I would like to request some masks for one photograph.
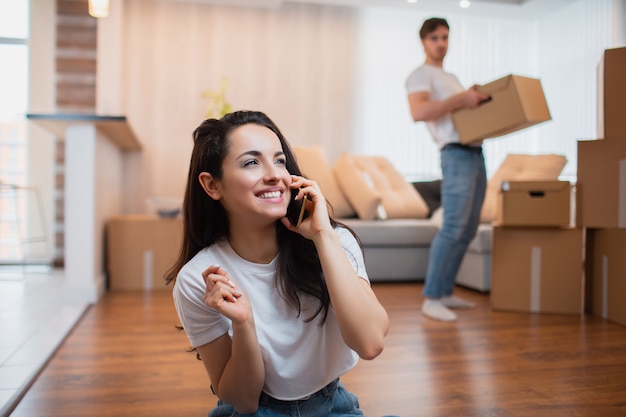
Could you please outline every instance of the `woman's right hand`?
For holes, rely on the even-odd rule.
[[[238,287],[225,270],[218,265],[211,265],[202,273],[206,286],[204,301],[207,306],[214,308],[222,314],[235,322],[241,322],[249,320],[251,313],[251,307],[247,295]]]
[[[282,218],[281,221],[288,230],[295,232],[310,240],[314,240],[314,237],[325,230],[332,231],[332,227],[329,219],[329,215],[327,209],[327,203],[316,181],[305,178],[300,176],[292,175],[291,192],[301,194],[301,198],[306,206],[305,208],[309,215],[298,227],[292,224],[290,220],[286,217]]]

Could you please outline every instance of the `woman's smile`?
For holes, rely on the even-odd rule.
[[[257,196],[262,199],[272,199],[270,200],[278,199],[283,195],[283,191],[269,191],[258,194]]]

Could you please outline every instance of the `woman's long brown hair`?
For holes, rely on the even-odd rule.
[[[229,150],[229,134],[233,129],[246,124],[252,123],[267,127],[278,136],[286,159],[286,167],[289,173],[296,175],[302,175],[294,154],[285,138],[273,121],[263,113],[254,111],[238,111],[226,115],[221,119],[206,119],[193,132],[194,147],[192,153],[183,204],[183,240],[179,255],[175,263],[165,275],[166,284],[174,282],[179,272],[187,262],[203,249],[229,236],[229,227],[228,214],[220,202],[209,197],[201,186],[198,179],[201,172],[208,172],[218,181],[223,177],[222,164]],[[324,278],[318,254],[313,242],[296,233],[290,231],[278,220],[276,224],[279,250],[276,280],[281,296],[300,313],[302,309],[300,295],[305,294],[316,298],[319,302],[317,309],[306,321],[311,321],[322,313],[322,324],[326,319],[330,305],[330,299]],[[331,225],[347,227],[331,218]]]

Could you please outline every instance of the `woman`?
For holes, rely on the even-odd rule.
[[[339,377],[354,367],[358,358],[373,359],[381,353],[389,324],[387,315],[370,288],[359,243],[353,233],[329,217],[326,201],[316,182],[302,177],[293,153],[277,126],[262,112],[238,111],[217,119],[207,119],[193,132],[194,144],[184,202],[184,238],[180,257],[166,278],[168,282],[175,280],[173,295],[178,315],[190,341],[204,364],[219,403],[208,416],[360,416],[357,398],[342,387]],[[304,205],[308,215],[298,227],[285,216],[293,194]]]

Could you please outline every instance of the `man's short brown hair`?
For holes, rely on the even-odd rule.
[[[420,39],[426,38],[430,33],[434,31],[440,26],[445,26],[449,31],[449,25],[446,19],[442,18],[434,17],[428,19],[424,21],[421,28],[419,32]]]

